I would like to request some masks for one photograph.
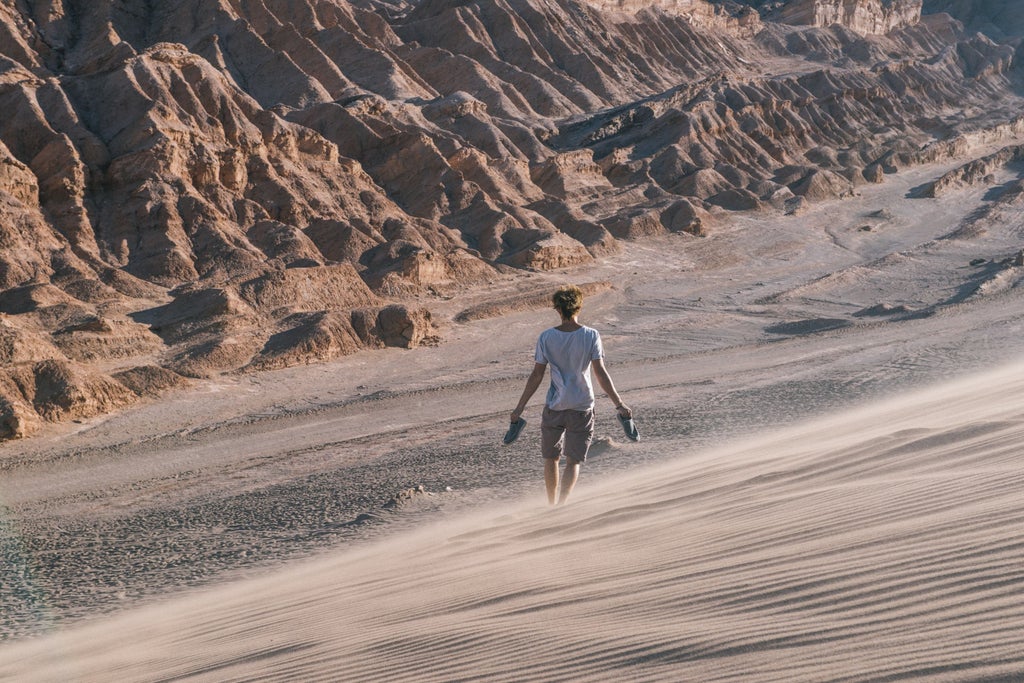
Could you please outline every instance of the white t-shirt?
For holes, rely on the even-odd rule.
[[[547,406],[554,410],[575,410],[584,411],[592,409],[595,403],[590,370],[591,361],[604,358],[600,334],[593,328],[582,326],[575,331],[565,332],[552,328],[545,330],[538,338],[535,354],[535,362],[550,365],[551,382],[546,399]]]

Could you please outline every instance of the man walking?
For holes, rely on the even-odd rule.
[[[591,367],[600,386],[612,401],[621,419],[632,419],[632,411],[622,402],[604,365],[604,353],[600,335],[597,330],[580,324],[577,318],[583,302],[583,292],[575,286],[564,286],[552,295],[553,308],[561,315],[561,324],[542,332],[536,345],[534,366],[518,404],[511,414],[511,423],[518,423],[527,404],[540,385],[549,366],[551,370],[551,380],[542,417],[542,450],[547,496],[550,504],[565,504],[577,481],[581,464],[585,461],[593,437],[595,397],[591,380]],[[560,478],[558,466],[564,452],[566,463]]]

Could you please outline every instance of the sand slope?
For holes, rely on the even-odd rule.
[[[1019,364],[701,454],[689,454],[585,487],[572,505],[552,511],[530,503],[427,529],[362,550],[344,552],[255,580],[237,583],[0,649],[0,680],[35,681],[279,680],[424,681],[692,680],[697,681],[1024,681],[1024,542],[1024,401],[1024,364]]]

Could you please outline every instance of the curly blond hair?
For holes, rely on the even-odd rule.
[[[567,285],[559,288],[552,296],[553,307],[558,311],[563,318],[570,319],[582,309],[583,293],[581,289],[574,285]]]

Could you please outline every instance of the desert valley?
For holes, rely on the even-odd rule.
[[[1024,681],[1024,496],[1024,7],[1013,0],[421,0],[190,0],[180,3],[12,0],[0,13],[0,489],[0,681],[314,680],[505,681]],[[617,387],[635,412],[642,441],[627,442],[606,399],[598,397],[596,438],[571,505],[544,506],[535,397],[523,437],[508,447],[500,441],[532,363],[536,334],[557,322],[549,294],[568,281],[586,292],[581,321],[600,329]]]

